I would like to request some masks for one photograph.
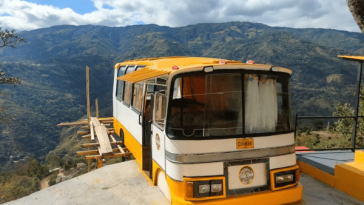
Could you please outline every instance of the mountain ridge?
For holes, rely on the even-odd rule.
[[[115,63],[130,59],[169,56],[196,56],[222,58],[241,61],[254,60],[258,63],[270,64],[290,68],[293,72],[291,79],[293,114],[308,115],[331,115],[337,103],[354,102],[353,95],[357,72],[357,64],[339,59],[337,55],[342,54],[357,55],[364,54],[364,38],[361,34],[329,29],[298,29],[279,27],[272,27],[262,24],[243,22],[228,22],[230,23],[200,24],[174,28],[155,25],[141,25],[121,27],[111,27],[87,25],[83,26],[70,26],[66,25],[21,32],[19,36],[24,37],[27,43],[21,44],[15,49],[5,48],[0,51],[0,68],[10,76],[16,76],[24,82],[18,86],[3,85],[0,94],[0,106],[8,107],[8,111],[2,114],[8,121],[2,123],[0,127],[0,164],[4,165],[2,169],[13,166],[13,162],[32,155],[40,159],[69,137],[62,135],[62,129],[55,127],[59,123],[65,121],[74,121],[85,115],[86,108],[85,77],[85,65],[90,66],[91,94],[91,101],[98,97],[100,108],[106,110],[103,115],[111,117],[113,70]],[[341,76],[340,81],[330,80],[336,76]],[[355,69],[346,69],[354,66]]]

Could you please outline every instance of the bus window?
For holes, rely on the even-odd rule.
[[[153,120],[154,124],[158,126],[159,128],[164,129],[164,124],[166,109],[166,97],[163,91],[159,93],[156,93],[154,96],[154,109]]]
[[[117,81],[116,93],[116,97],[120,102],[122,99],[123,93],[124,81],[118,80]],[[117,75],[117,77],[119,77],[125,74],[126,66],[123,66],[119,68]]]
[[[132,106],[136,111],[141,112],[142,105],[143,89],[143,84],[137,83],[139,84],[134,84],[133,93],[133,101]]]
[[[244,78],[245,86],[245,134],[256,133],[266,133],[283,131],[287,131],[291,129],[290,103],[289,102],[289,83],[287,79],[281,77],[255,74],[246,74]]]
[[[132,87],[132,83],[128,82],[125,82],[124,94],[123,98],[124,102],[128,105],[130,105],[131,99],[131,93]],[[127,74],[133,72],[135,70],[135,66],[128,66],[126,73]]]
[[[273,74],[267,75],[257,74],[227,73],[211,74],[202,73],[198,74],[188,74],[182,77],[176,78],[173,83],[173,90],[169,107],[167,129],[168,136],[180,138],[189,137],[227,137],[247,134],[266,133],[275,133],[289,131],[292,129],[290,114],[289,89],[289,75],[277,75]]]

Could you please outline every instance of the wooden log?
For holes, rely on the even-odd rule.
[[[109,121],[113,122],[114,118],[112,117],[107,117],[103,118],[98,118],[98,120],[102,122]]]
[[[117,145],[118,149],[119,149],[120,153],[125,153],[124,149],[119,145]],[[117,142],[115,138],[111,135],[110,136],[111,139],[114,143]]]
[[[90,102],[89,87],[89,68],[90,67],[86,66],[86,90],[87,106],[87,114],[88,126],[90,126]]]
[[[112,158],[123,157],[128,156],[132,153],[118,153],[114,154],[101,156],[99,155],[89,155],[85,156],[85,159],[89,160],[94,159],[101,158],[99,157],[106,158]]]
[[[87,120],[86,122],[84,121],[80,121],[76,122],[64,122],[56,125],[59,127],[62,126],[72,126],[83,125],[87,125]]]
[[[87,143],[89,144],[85,144],[79,145],[82,147],[93,147],[100,146],[100,144],[98,143]],[[117,145],[122,144],[122,141],[115,141],[117,142],[112,142],[109,144],[113,145]]]
[[[91,133],[88,131],[78,131],[77,134],[80,135],[86,135]]]
[[[113,123],[115,121],[111,120],[107,120],[103,121],[100,122],[104,123]]]
[[[83,139],[87,139],[91,137],[91,135],[89,134],[87,135],[83,135],[82,137]]]
[[[98,101],[97,97],[95,101],[96,113],[96,118],[99,118],[99,112],[98,105]]]
[[[101,158],[97,158],[97,168],[102,168],[103,166],[103,162]]]
[[[88,150],[86,151],[77,151],[76,154],[80,156],[87,155],[95,155],[99,154],[99,151],[97,150]]]

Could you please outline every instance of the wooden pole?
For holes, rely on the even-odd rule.
[[[97,97],[95,101],[96,113],[96,118],[99,118],[99,112],[98,105],[98,101]]]
[[[90,130],[90,103],[89,86],[89,68],[90,67],[86,66],[86,86],[87,108],[87,114],[88,126]],[[91,170],[91,162],[92,162],[90,158],[88,161],[88,172],[92,171]],[[91,138],[88,138],[88,142],[91,143]],[[88,150],[91,150],[91,147],[88,147]]]

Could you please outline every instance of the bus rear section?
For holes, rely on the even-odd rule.
[[[142,136],[139,145],[135,145],[137,140],[129,130],[134,130],[131,123],[125,127],[115,116],[115,126],[121,128],[125,139],[125,143],[140,164],[152,184],[158,186],[172,204],[235,204],[239,203],[256,204],[283,204],[299,201],[302,196],[302,187],[299,182],[299,171],[296,161],[294,142],[294,135],[291,122],[290,91],[289,86],[290,70],[266,65],[249,65],[241,63],[227,64],[212,64],[194,67],[189,65],[191,69],[174,70],[165,74],[133,83],[143,85],[143,109],[139,112]]]

